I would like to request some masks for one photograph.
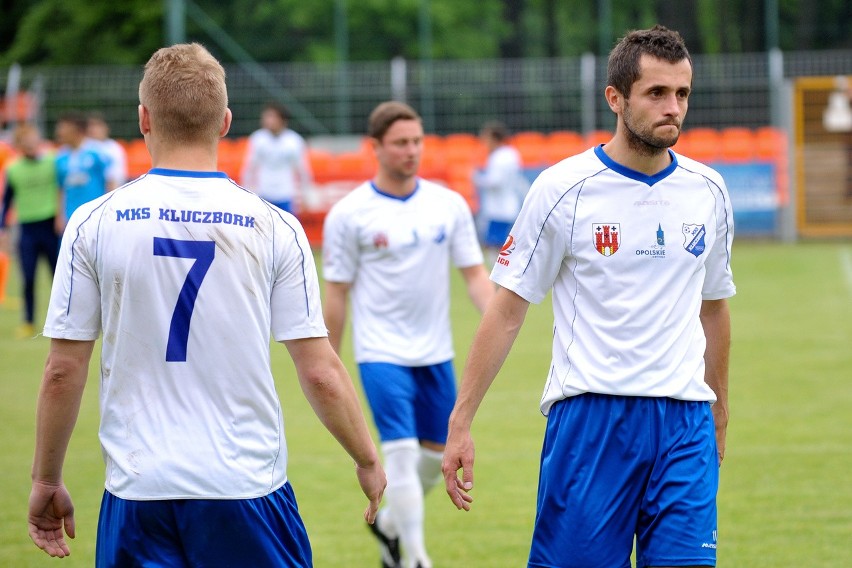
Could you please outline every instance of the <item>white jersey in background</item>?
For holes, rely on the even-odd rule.
[[[104,333],[100,371],[101,442],[106,462],[106,489],[120,498],[138,500],[197,498],[252,498],[266,495],[286,482],[287,453],[282,416],[270,368],[269,341],[326,336],[316,272],[308,242],[298,222],[216,172],[189,172],[155,169],[130,184],[80,207],[72,217],[64,237],[44,333],[47,337],[90,341]]]
[[[299,183],[306,183],[312,178],[305,140],[293,130],[286,129],[277,135],[266,129],[261,129],[250,134],[241,183],[265,199],[274,202],[291,201],[295,199]]]
[[[673,164],[653,177],[619,166],[597,147],[558,163],[545,171],[537,178],[492,272],[493,281],[538,304],[552,287],[555,318],[552,360],[540,408],[546,415],[553,402],[585,392],[630,396],[670,397],[675,399],[716,401],[714,393],[704,381],[705,339],[698,315],[702,300],[726,299],[735,293],[729,261],[733,236],[733,222],[729,196],[721,176],[709,167],[671,152]]]
[[[485,168],[475,173],[474,182],[480,193],[480,206],[478,214],[484,219],[502,221],[513,222],[517,216],[524,198],[529,188],[529,184],[523,174],[521,156],[513,146],[504,145],[497,148],[489,154]]]
[[[370,182],[362,184],[333,206],[325,220],[323,242],[324,279],[331,282],[351,283],[352,312],[356,362],[384,362],[407,366],[422,366],[445,362],[453,358],[449,305],[449,263],[460,268],[481,264],[483,260],[469,207],[459,193],[420,178],[415,192],[405,199],[383,193]]]

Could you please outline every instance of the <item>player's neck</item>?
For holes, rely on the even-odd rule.
[[[672,160],[667,149],[663,149],[658,153],[651,155],[638,152],[631,148],[626,139],[622,136],[616,135],[610,142],[606,143],[603,147],[604,152],[615,162],[632,170],[648,175],[653,175],[659,173],[670,165]]]
[[[416,176],[401,178],[389,175],[383,171],[379,170],[373,179],[373,184],[381,191],[388,194],[400,197],[405,197],[413,193],[417,186],[417,180]]]
[[[173,146],[154,143],[148,140],[148,147],[152,160],[152,167],[157,168],[191,171],[217,171],[217,146],[212,147],[200,146]]]

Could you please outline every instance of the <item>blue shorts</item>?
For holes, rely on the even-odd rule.
[[[506,241],[510,233],[513,223],[508,221],[489,220],[486,227],[483,245],[487,247],[497,248],[501,247]]]
[[[528,567],[544,568],[628,568],[635,535],[637,568],[652,566],[716,566],[716,499],[719,471],[714,424],[709,403],[659,398],[629,397],[583,394],[555,403],[549,412],[543,447],[536,518]]]
[[[286,483],[278,490],[262,498],[234,500],[213,500],[209,499],[138,501],[121,499],[105,491],[99,517],[96,551],[97,568],[122,567],[166,568],[268,566],[307,568],[312,567],[312,556],[309,542],[290,483]]]
[[[268,200],[271,204],[289,213],[294,214],[293,200],[280,201],[276,201]]]
[[[409,367],[379,362],[359,363],[360,377],[382,442],[410,438],[442,444],[446,443],[449,417],[456,399],[456,384],[452,361],[420,367]]]

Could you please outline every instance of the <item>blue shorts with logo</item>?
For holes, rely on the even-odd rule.
[[[141,501],[120,499],[105,490],[99,517],[96,550],[96,567],[101,568],[124,567],[167,568],[277,566],[308,568],[313,565],[309,540],[290,484],[286,484],[267,496],[253,499],[216,500],[208,499]]]
[[[442,444],[446,443],[449,417],[456,399],[456,384],[452,361],[432,365],[411,367],[379,362],[359,363],[360,376],[369,405],[382,442],[410,438]]]
[[[536,519],[528,567],[545,568],[628,568],[635,535],[637,568],[652,566],[716,566],[717,497],[719,469],[714,423],[709,403],[670,399],[584,394],[556,402],[550,410],[543,444]]]

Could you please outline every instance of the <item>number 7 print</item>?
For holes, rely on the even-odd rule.
[[[191,319],[200,286],[213,261],[215,253],[215,243],[211,241],[189,241],[154,237],[153,255],[157,256],[195,259],[187,274],[186,278],[178,296],[171,320],[168,337],[166,355],[166,362],[185,362],[187,358],[187,347]]]

